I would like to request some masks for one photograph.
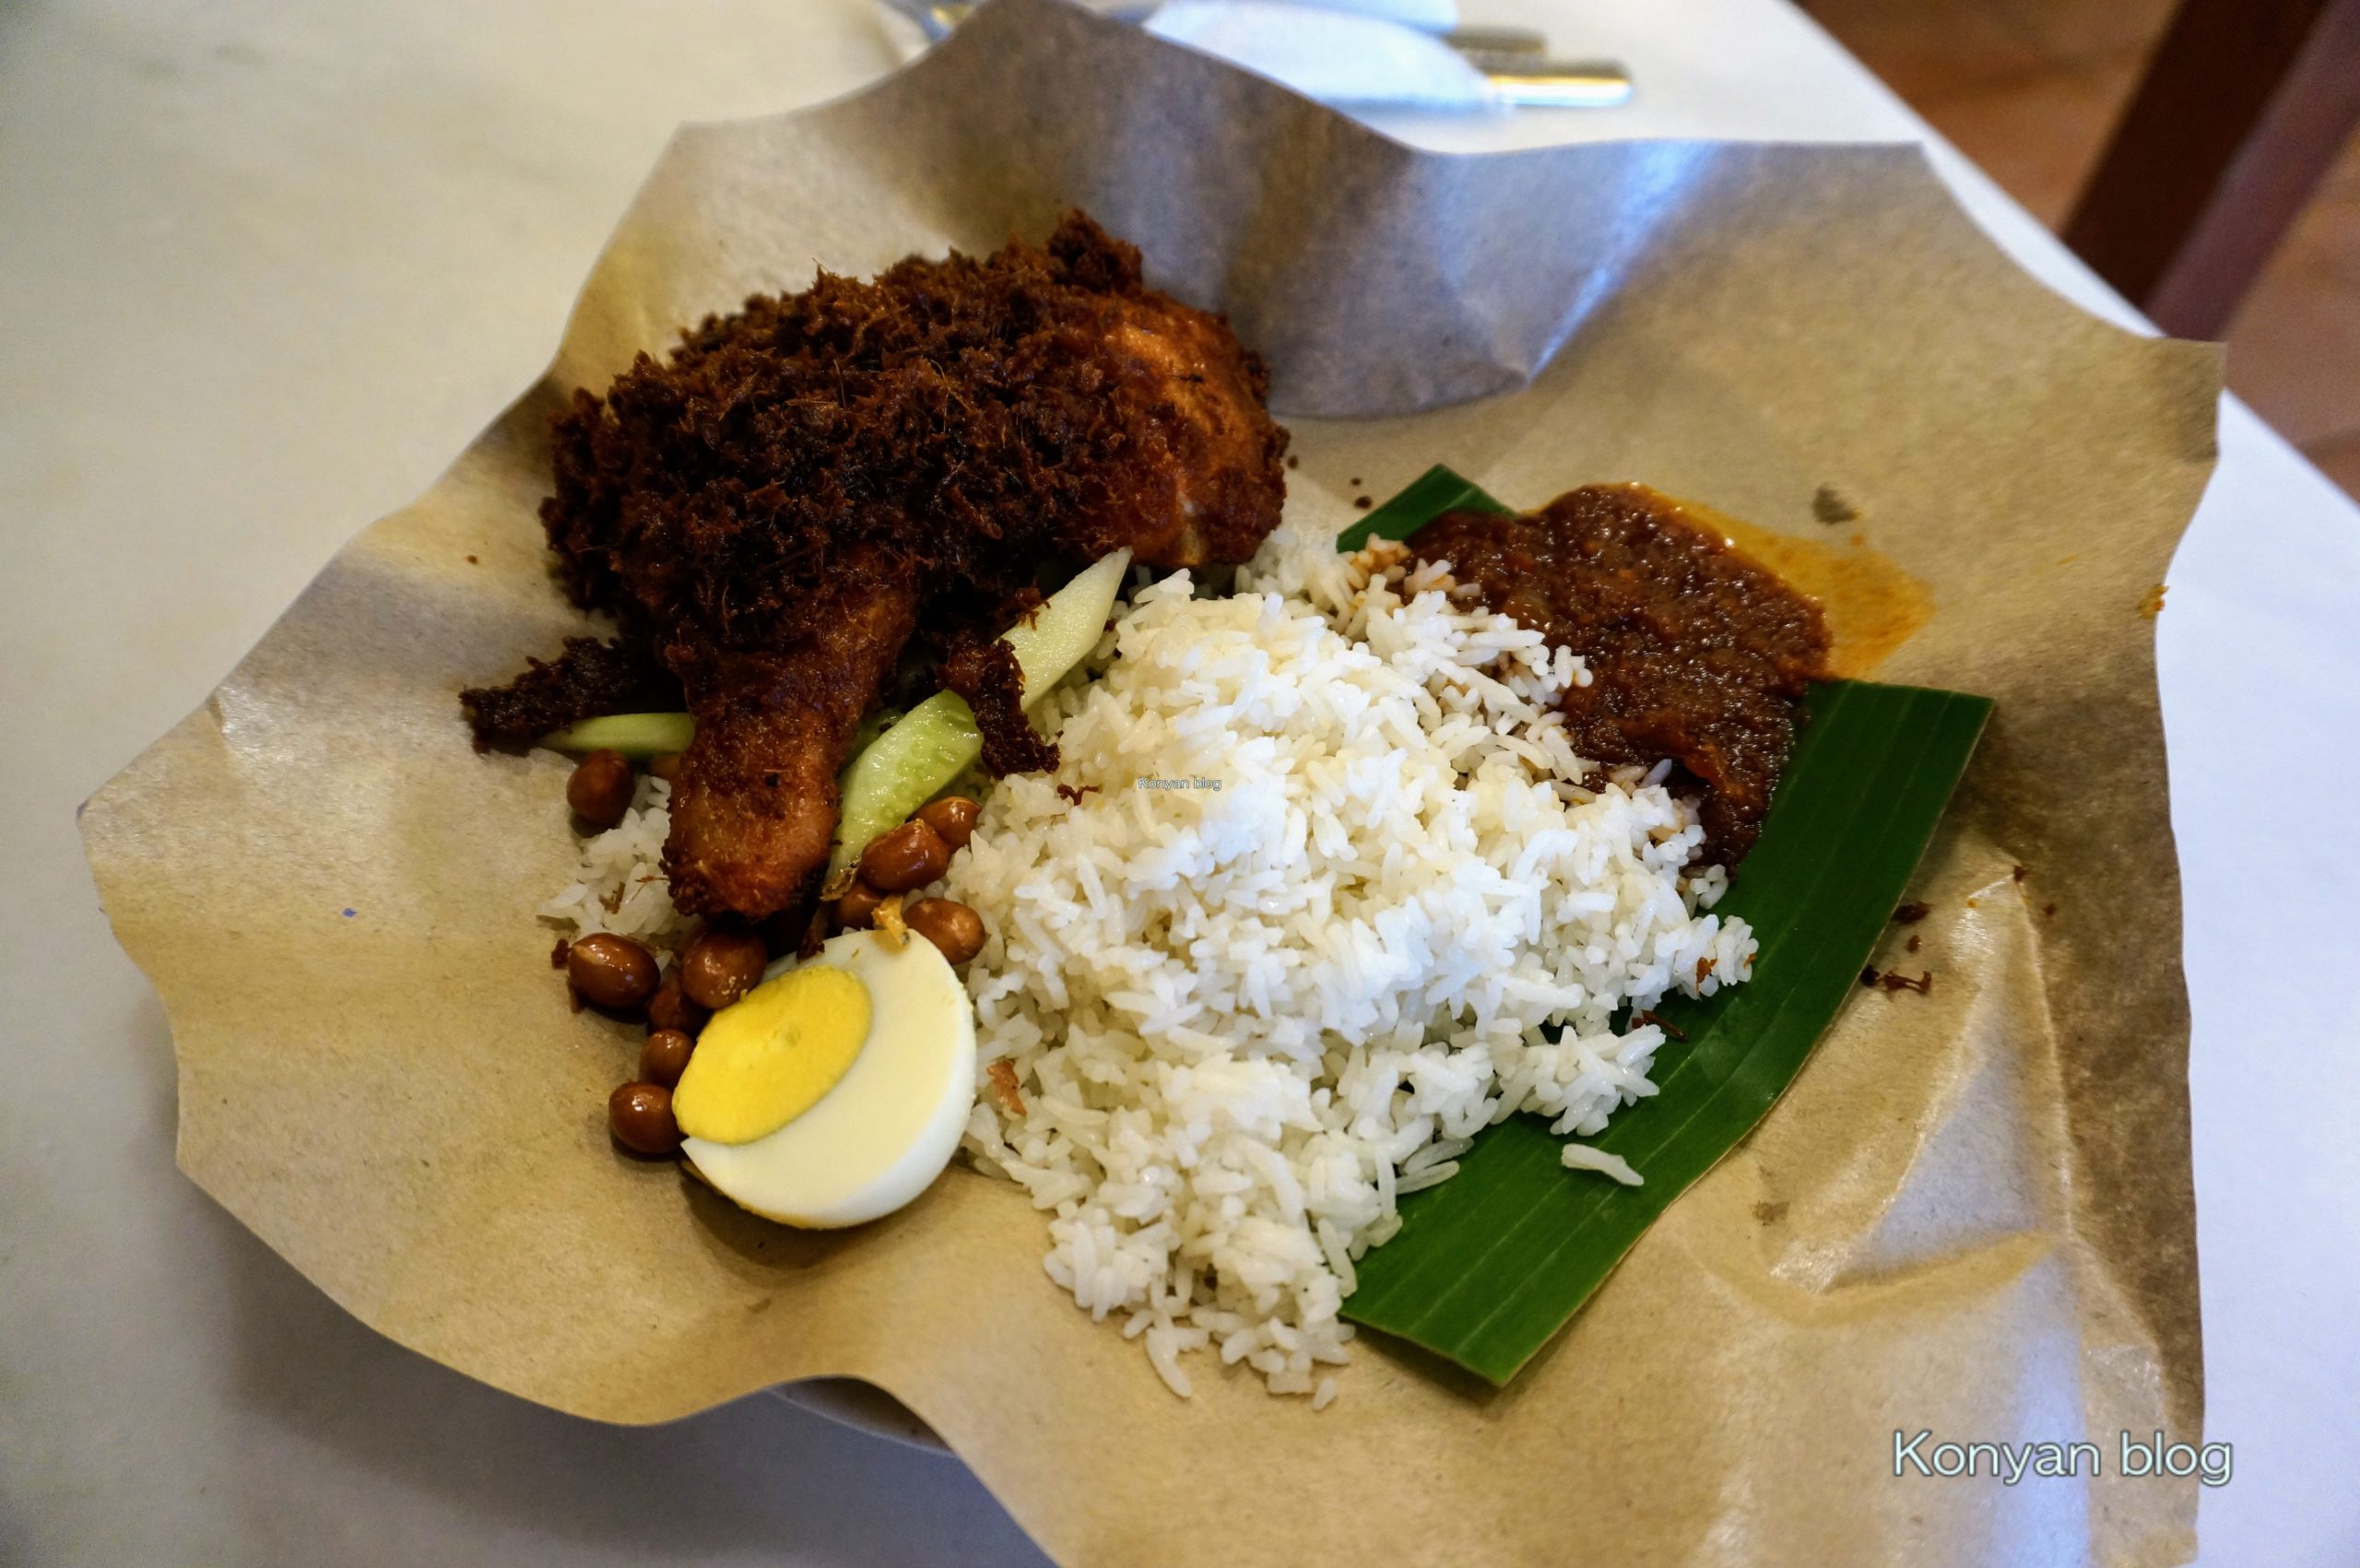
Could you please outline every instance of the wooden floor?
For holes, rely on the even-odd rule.
[[[1806,8],[1951,140],[2051,227],[2063,222],[2171,9],[2170,0],[1809,0]],[[2228,372],[2231,387],[2349,492],[2360,498],[2360,139],[2355,139],[2230,326]]]

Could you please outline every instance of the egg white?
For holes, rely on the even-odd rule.
[[[697,1173],[726,1197],[764,1218],[804,1228],[837,1228],[867,1222],[909,1204],[942,1172],[955,1151],[975,1101],[976,1055],[972,1007],[956,973],[931,942],[912,933],[897,949],[879,932],[854,930],[827,941],[818,961],[850,972],[868,992],[872,1014],[867,1040],[846,1073],[808,1110],[775,1131],[743,1145],[726,1145],[690,1137],[682,1149]],[[766,980],[796,966],[792,958],[771,966]]]

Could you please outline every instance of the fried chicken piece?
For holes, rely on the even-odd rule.
[[[1055,772],[1060,761],[1056,743],[1040,736],[1023,716],[1023,671],[1008,643],[976,637],[962,640],[943,662],[938,672],[944,686],[968,702],[983,742],[981,762],[993,776],[1029,771]]]
[[[1108,548],[1129,547],[1145,564],[1167,569],[1245,561],[1275,525],[1283,494],[1283,432],[1271,423],[1262,405],[1268,381],[1258,361],[1242,351],[1224,318],[1189,308],[1162,294],[1142,291],[1115,299],[1103,356],[1115,378],[1112,397],[1130,423],[1134,454],[1111,466],[1110,479],[1117,488],[1103,509],[1120,536]]]
[[[1042,250],[1013,242],[990,257],[909,258],[866,283],[824,273],[800,295],[752,298],[737,315],[705,320],[664,363],[643,355],[600,398],[582,392],[556,423],[555,492],[541,512],[571,594],[584,607],[614,612],[628,642],[652,648],[684,686],[699,728],[675,784],[666,866],[682,910],[766,916],[808,894],[827,857],[836,813],[835,783],[862,715],[895,678],[906,645],[933,663],[997,635],[1050,582],[1122,547],[1164,568],[1244,561],[1279,520],[1286,435],[1266,414],[1267,371],[1220,318],[1144,287],[1139,253],[1071,213]],[[1044,759],[1016,702],[986,703],[987,756],[1026,766]]]
[[[856,732],[914,626],[918,600],[911,586],[874,573],[878,560],[860,558],[830,594],[833,613],[811,633],[779,652],[723,652],[690,679],[697,733],[674,778],[671,831],[664,861],[676,894],[691,888],[697,909],[764,915],[789,905],[829,855],[839,804],[837,778]]]

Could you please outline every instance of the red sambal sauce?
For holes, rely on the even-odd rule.
[[[1714,533],[1687,521],[1675,502],[1642,486],[1618,485],[1574,489],[1532,514],[1451,512],[1419,530],[1406,543],[1421,561],[1447,563],[1456,582],[1477,584],[1486,604],[1582,656],[1592,678],[1562,700],[1574,751],[1610,766],[1674,761],[1673,786],[1694,794],[1706,835],[1699,861],[1733,864],[1752,847],[1793,743],[1795,705],[1811,681],[1828,679],[1829,634],[1819,607]]]

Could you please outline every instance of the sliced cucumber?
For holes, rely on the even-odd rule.
[[[686,749],[693,737],[694,720],[688,713],[646,713],[607,715],[587,719],[545,737],[540,744],[557,750],[580,753],[608,749],[638,760]]]
[[[853,862],[872,839],[896,826],[980,756],[981,737],[970,704],[954,693],[941,690],[915,706],[856,756],[842,776],[839,821],[829,869],[830,879]]]
[[[850,867],[873,838],[896,826],[974,762],[981,753],[981,738],[971,707],[955,693],[943,690],[917,705],[863,749],[842,775],[839,826],[828,873],[831,882]],[[1035,701],[1088,655],[1101,636],[1129,562],[1130,551],[1122,549],[1095,562],[1051,596],[1033,615],[1004,634],[1022,674],[1026,704]]]
[[[1023,676],[1024,700],[1029,707],[1089,654],[1100,639],[1130,560],[1130,551],[1124,548],[1096,561],[1048,598],[1027,621],[1020,621],[999,639],[1011,647]]]

